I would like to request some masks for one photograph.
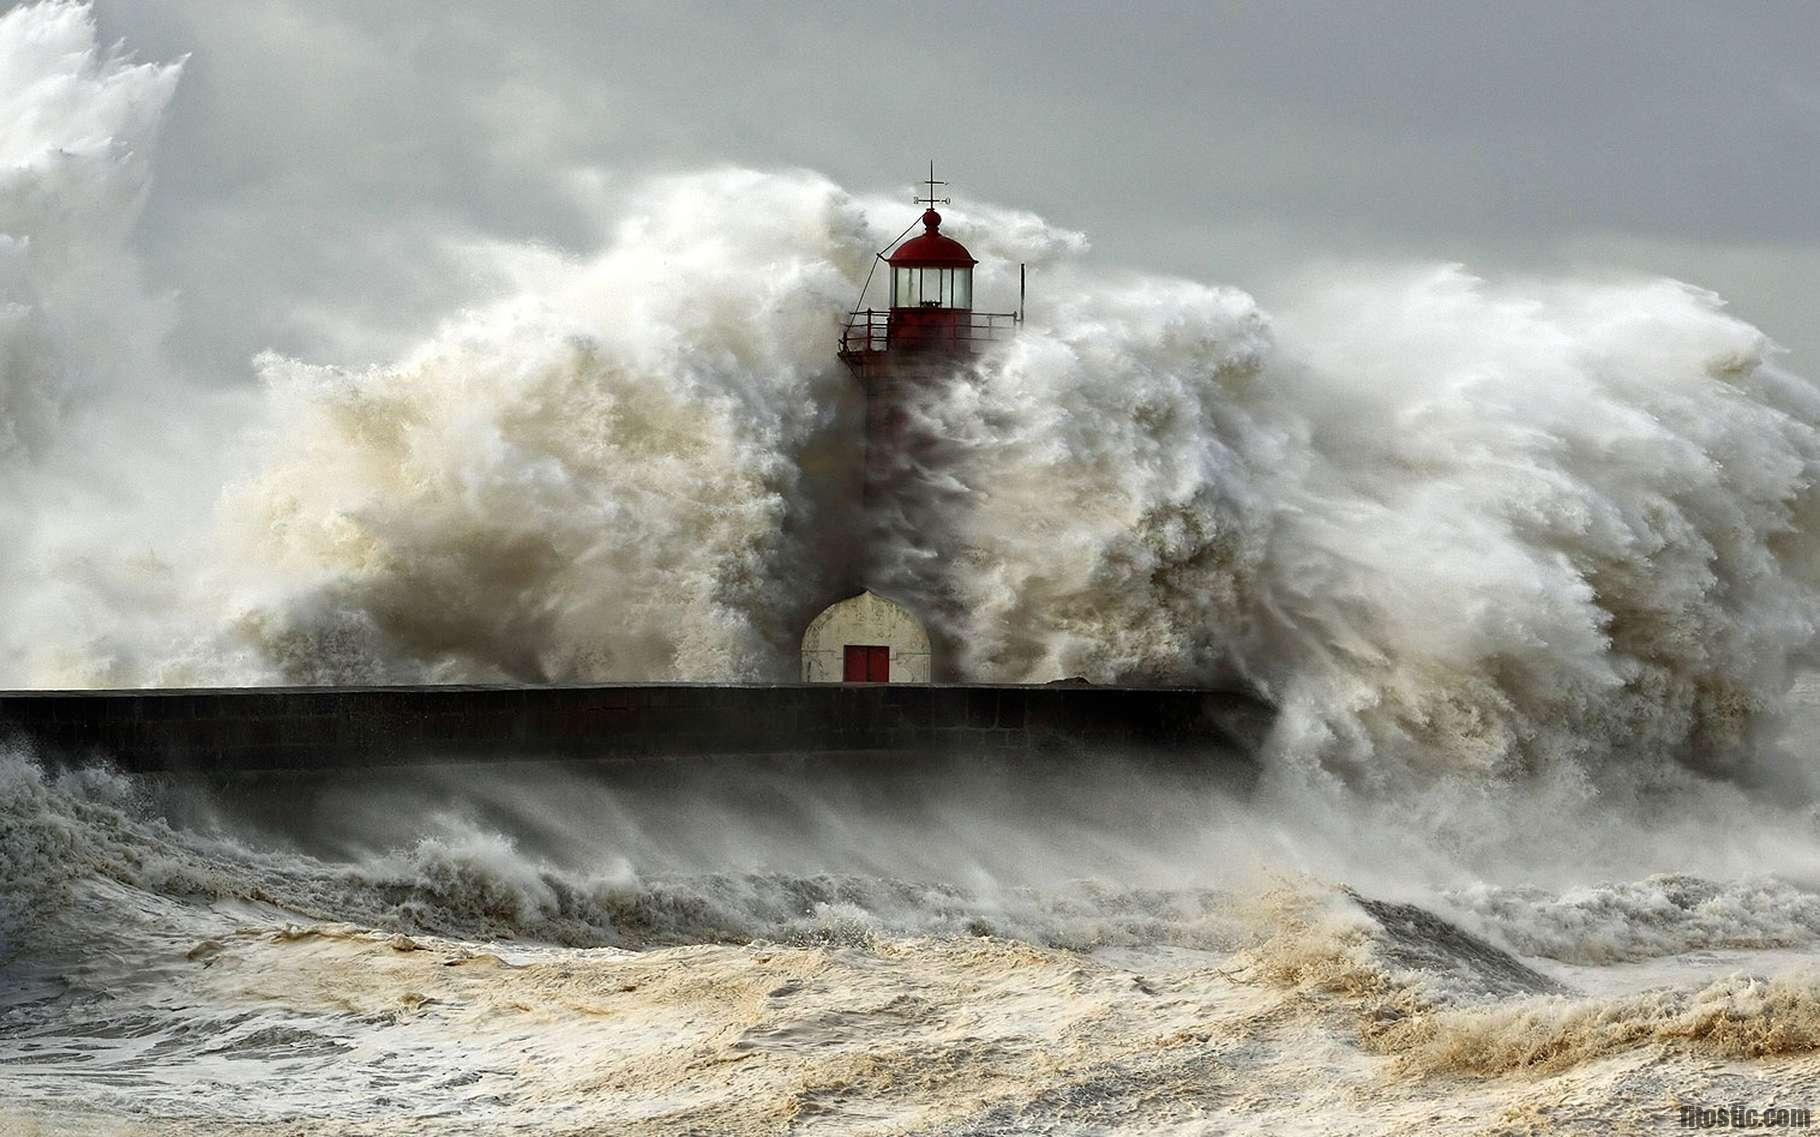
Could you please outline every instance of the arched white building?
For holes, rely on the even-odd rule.
[[[857,595],[829,606],[809,624],[802,641],[802,677],[804,682],[862,682],[929,683],[931,675],[930,640],[923,626],[906,607],[866,590]]]

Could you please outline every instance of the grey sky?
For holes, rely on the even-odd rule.
[[[1564,270],[1665,272],[1715,289],[1792,350],[1797,368],[1820,372],[1820,228],[1814,182],[1820,170],[1820,4],[1507,3],[1031,4],[594,4],[563,0],[462,4],[441,0],[98,0],[103,34],[149,60],[190,56],[162,145],[142,239],[156,284],[181,291],[176,353],[193,368],[248,378],[247,356],[268,347],[322,361],[382,359],[424,333],[439,316],[498,287],[448,250],[459,242],[503,237],[586,251],[599,242],[617,188],[646,173],[724,163],[818,169],[852,189],[902,193],[930,155],[958,194],[1029,208],[1090,235],[1098,261],[1242,286],[1271,304],[1311,262],[1357,258],[1456,260],[1485,275]],[[600,172],[600,206],[573,189],[585,169]]]

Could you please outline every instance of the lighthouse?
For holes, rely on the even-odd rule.
[[[992,344],[1010,339],[1022,322],[1022,269],[1018,312],[993,312],[974,309],[974,270],[978,262],[961,242],[942,230],[943,218],[935,207],[948,204],[931,162],[925,193],[914,198],[924,211],[877,259],[886,269],[887,308],[862,307],[872,276],[842,329],[838,355],[860,384],[865,398],[863,502],[871,531],[862,544],[870,550],[880,532],[914,523],[898,491],[908,477],[929,455],[936,441],[917,429],[912,408],[917,400],[933,398]],[[868,589],[826,608],[807,628],[802,642],[802,677],[805,682],[929,683],[933,673],[932,639],[908,606]],[[862,558],[858,570],[861,581],[870,584],[871,568]]]
[[[942,231],[942,215],[934,207],[951,203],[935,192],[948,183],[936,179],[931,162],[926,193],[914,199],[926,207],[918,220],[923,230],[879,256],[887,270],[889,300],[887,309],[856,308],[848,314],[838,354],[859,382],[865,394],[865,500],[868,508],[890,509],[893,485],[907,465],[921,457],[930,440],[917,438],[907,428],[909,402],[933,394],[991,344],[1011,338],[1022,321],[1022,269],[1018,313],[981,311],[973,308],[975,259],[961,242]]]

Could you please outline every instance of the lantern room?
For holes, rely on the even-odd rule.
[[[903,243],[887,260],[890,271],[891,295],[887,337],[890,348],[899,351],[966,350],[972,347],[971,293],[973,269],[977,262],[962,244],[940,233],[941,216],[933,207],[922,213],[923,233]]]
[[[940,233],[941,215],[931,207],[922,214],[924,233],[902,244],[887,260],[891,270],[891,309],[927,308],[971,310],[973,266],[978,263],[959,242]]]
[[[932,164],[925,193],[914,200],[926,207],[919,218],[923,231],[878,254],[886,269],[887,309],[855,307],[849,314],[841,340],[841,357],[865,383],[901,366],[925,367],[948,357],[974,354],[993,341],[1009,339],[1022,319],[1022,272],[1018,312],[985,312],[974,310],[974,271],[978,262],[961,242],[942,231],[943,216],[934,207],[950,203],[948,198],[936,197],[936,188],[947,183],[935,179]],[[872,284],[869,276],[860,303]]]

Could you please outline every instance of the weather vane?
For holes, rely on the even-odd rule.
[[[934,176],[932,159],[929,164],[929,175],[926,181],[928,188],[928,193],[926,197],[919,196],[914,199],[917,203],[926,204],[932,208],[938,204],[949,204],[951,199],[935,197],[935,186],[944,186],[949,183],[942,181],[938,181]]]

